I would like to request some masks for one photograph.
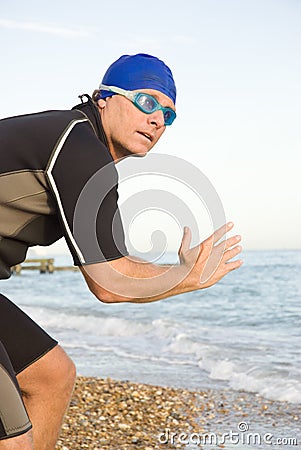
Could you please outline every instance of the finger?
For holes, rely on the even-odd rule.
[[[227,267],[227,272],[229,272],[233,270],[238,269],[243,264],[243,260],[239,259],[239,260],[228,262],[225,264],[226,269]]]
[[[192,237],[191,231],[189,227],[185,226],[184,228],[182,241],[181,244],[180,249],[180,253],[184,253],[188,251],[190,248],[191,241]]]
[[[230,222],[223,225],[218,229],[207,239],[203,242],[204,245],[208,244],[213,245],[217,242],[229,231],[233,228],[234,224],[231,222]]]
[[[223,260],[224,262],[228,261],[233,258],[237,256],[242,250],[242,248],[241,246],[237,246],[225,252],[223,256]]]
[[[229,249],[240,242],[241,241],[241,237],[240,235],[236,235],[234,236],[222,241],[221,243],[216,246],[216,248],[223,251],[223,252]]]

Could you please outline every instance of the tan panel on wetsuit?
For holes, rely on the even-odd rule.
[[[8,437],[19,434],[28,430],[32,427],[19,393],[15,385],[10,376],[3,366],[0,363],[0,385],[1,389],[0,398],[0,419],[3,425],[5,431]]]

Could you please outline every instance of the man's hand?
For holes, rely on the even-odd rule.
[[[239,254],[243,248],[237,244],[242,240],[239,235],[226,239],[219,243],[226,233],[233,228],[233,224],[229,223],[224,225],[217,230],[208,238],[196,247],[190,248],[191,240],[191,232],[189,228],[185,226],[182,242],[178,253],[181,265],[185,266],[189,272],[186,282],[191,283],[191,290],[206,288],[212,286],[231,271],[240,267],[244,261],[238,260],[230,262],[230,260]]]

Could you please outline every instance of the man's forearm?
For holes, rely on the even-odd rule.
[[[124,302],[145,303],[159,300],[186,292],[190,290],[189,285],[185,280],[189,271],[182,265],[156,265],[137,258],[127,257],[122,265],[119,260],[114,261],[109,264],[105,263],[95,265],[87,266],[85,270],[90,280],[86,280],[90,286],[92,277],[93,290],[91,289],[98,298],[106,299],[110,302]],[[97,294],[94,290],[97,289]]]
[[[131,262],[128,266],[129,271],[127,274],[127,278],[129,285],[127,286],[134,295],[128,301],[135,303],[145,303],[157,301],[168,297],[178,295],[191,290],[187,278],[190,270],[182,265],[178,264],[165,264],[159,265],[150,263],[137,258],[130,257]]]

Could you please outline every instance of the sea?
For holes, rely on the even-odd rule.
[[[229,274],[213,287],[146,304],[105,304],[94,298],[87,288],[80,272],[62,271],[51,274],[41,274],[37,271],[25,271],[1,283],[1,292],[15,302],[54,337],[58,340],[75,362],[79,375],[102,377],[198,390],[226,390],[252,393],[268,399],[293,405],[301,404],[301,307],[301,250],[243,251],[244,265],[239,269]],[[57,255],[55,259],[55,265],[73,265],[67,255]],[[175,262],[175,255],[164,255],[164,262]]]

